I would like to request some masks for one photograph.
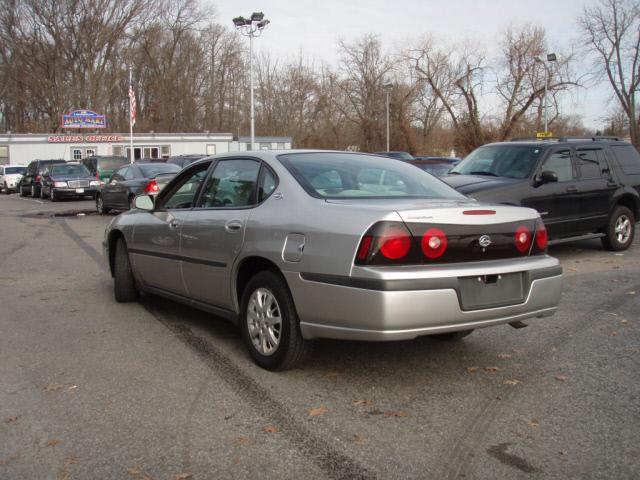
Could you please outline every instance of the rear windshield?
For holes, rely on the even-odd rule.
[[[100,170],[116,170],[122,166],[128,163],[128,159],[125,157],[108,157],[104,158],[97,158],[97,168]]]
[[[181,170],[180,166],[174,164],[158,163],[154,163],[150,164],[143,164],[139,165],[143,175],[146,178],[150,178],[154,177],[159,174],[170,173],[175,173]]]
[[[87,168],[83,165],[56,165],[51,168],[51,175],[60,176],[90,176],[90,173]]]
[[[4,172],[5,175],[12,174],[21,174],[25,173],[26,169],[25,167],[5,167]]]
[[[333,152],[312,152],[308,153],[284,154],[277,157],[310,195],[320,198],[395,198],[399,197],[426,198],[465,198],[460,194],[439,180],[407,163],[392,159],[363,154],[356,154]]]
[[[476,149],[450,171],[451,174],[463,174],[482,175],[520,179],[528,178],[541,156],[542,148],[536,146],[518,145],[490,145]]]

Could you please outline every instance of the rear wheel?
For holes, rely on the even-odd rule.
[[[119,238],[116,242],[115,248],[114,275],[114,292],[116,301],[120,303],[138,301],[139,294],[132,272],[127,249],[126,244],[123,238]]]
[[[19,193],[20,197],[25,197],[27,195],[25,190],[24,186],[20,185],[19,189]]]
[[[603,246],[609,250],[616,251],[626,250],[632,243],[634,238],[635,220],[633,212],[625,206],[620,205],[615,207],[609,221],[606,232],[606,236],[602,240]]]
[[[279,275],[270,271],[266,271],[257,274],[250,280],[243,293],[241,305],[241,326],[243,338],[251,356],[256,363],[263,368],[270,370],[284,370],[292,368],[303,360],[309,349],[309,345],[302,337],[299,326],[299,321],[293,300],[284,279]]]
[[[456,332],[450,332],[441,334],[431,335],[434,339],[445,341],[452,341],[459,340],[471,334],[475,329],[470,329]]]

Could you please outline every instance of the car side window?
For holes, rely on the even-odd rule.
[[[559,150],[552,153],[545,161],[542,167],[541,171],[551,171],[557,174],[558,182],[570,181],[576,178],[576,176],[572,162],[569,148],[565,150]]]
[[[116,171],[113,175],[111,179],[111,183],[113,180],[120,181],[124,180],[124,176],[129,168],[127,165],[127,167],[123,167]]]
[[[199,188],[206,176],[210,163],[208,162],[191,169],[183,175],[181,175],[181,179],[174,185],[170,187],[171,189],[164,198],[159,208],[172,209],[188,209],[194,206]]]
[[[277,179],[270,169],[263,167],[263,172],[259,187],[258,203],[263,201],[270,196],[277,186]]]
[[[256,187],[260,165],[259,161],[245,159],[220,160],[205,185],[198,208],[221,208],[246,207],[256,204]]]
[[[599,149],[591,149],[587,150],[577,150],[578,166],[581,179],[596,179],[602,177],[602,171],[606,169],[606,165],[602,165],[601,156],[597,155],[602,151]]]

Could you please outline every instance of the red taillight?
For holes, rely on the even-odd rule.
[[[408,254],[411,247],[411,236],[403,229],[395,227],[391,227],[384,232],[380,239],[380,252],[387,258],[391,260],[397,260],[404,257]]]
[[[546,228],[544,224],[540,219],[536,223],[536,244],[538,248],[543,251],[547,249],[548,243],[548,234]]]
[[[365,235],[360,244],[357,255],[357,260],[361,261],[365,261],[367,258],[373,237],[369,235]]]
[[[144,189],[145,193],[156,193],[160,191],[160,189],[156,181],[154,180],[150,180]]]
[[[516,229],[515,236],[515,245],[519,252],[526,253],[529,249],[531,245],[532,241],[532,236],[530,231],[526,226],[521,226]]]
[[[448,244],[448,240],[444,232],[437,228],[430,228],[424,235],[421,242],[422,251],[427,258],[434,259],[441,257],[446,250]]]

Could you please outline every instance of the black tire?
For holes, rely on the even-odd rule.
[[[127,249],[126,244],[123,238],[119,238],[116,242],[115,247],[114,276],[114,288],[115,300],[121,303],[138,301],[139,296],[139,292],[136,286],[132,272]]]
[[[19,190],[19,196],[21,197],[25,197],[28,195],[25,192],[24,186],[20,185]]]
[[[99,214],[106,214],[111,210],[104,206],[103,200],[101,195],[97,193],[95,198],[96,204],[96,209]]]
[[[55,192],[53,188],[51,188],[49,196],[49,199],[52,201],[50,202],[55,202],[59,199],[55,196]]]
[[[6,183],[5,181],[3,188],[3,190],[4,194],[9,195],[10,193],[10,191],[7,184]]]
[[[40,189],[39,194],[40,194],[40,198],[44,200],[45,199],[48,197],[45,194],[45,190],[43,185]]]
[[[635,231],[635,218],[633,213],[629,208],[619,205],[614,208],[610,218],[605,232],[606,236],[602,238],[602,243],[605,248],[612,251],[620,251],[628,249],[633,242]]]
[[[254,276],[248,283],[243,293],[241,305],[240,325],[244,341],[253,360],[261,367],[271,371],[291,369],[301,362],[309,352],[310,344],[302,338],[299,325],[299,321],[291,294],[284,280],[279,274],[269,271],[263,271]],[[281,320],[277,345],[271,353],[265,354],[258,349],[251,338],[250,329],[251,323],[254,332],[261,329],[258,325],[259,319],[251,320],[249,316],[249,310],[256,308],[255,297],[267,291],[275,300],[275,305],[270,304],[279,315]],[[256,341],[261,342],[257,337]]]
[[[32,198],[36,198],[37,197],[36,193],[37,191],[34,184],[32,184],[31,187],[30,195]]]
[[[468,330],[453,332],[431,335],[432,338],[443,341],[454,341],[459,340],[471,334],[474,330],[473,328]]]

